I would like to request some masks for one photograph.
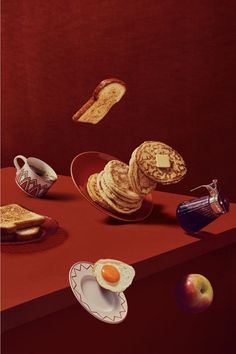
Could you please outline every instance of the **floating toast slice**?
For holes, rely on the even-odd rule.
[[[2,233],[5,234],[13,233],[17,231],[18,230],[32,227],[41,225],[45,220],[45,217],[29,210],[28,210],[21,206],[17,204],[9,204],[7,205],[1,206],[0,211],[1,211],[1,215],[0,228]]]
[[[122,81],[118,79],[114,78],[109,78],[111,79],[106,79],[101,82],[96,88],[93,93],[93,96],[76,112],[72,118],[76,122],[81,122],[86,123],[97,124],[101,120],[102,120],[112,107],[116,103],[122,98],[126,91],[126,84]]]

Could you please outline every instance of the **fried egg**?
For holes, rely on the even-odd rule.
[[[111,259],[99,259],[94,265],[93,269],[93,273],[97,280],[100,286],[111,291],[116,292],[121,292],[131,285],[132,282],[135,275],[135,271],[133,267],[127,264],[117,260]]]

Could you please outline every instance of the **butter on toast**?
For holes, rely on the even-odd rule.
[[[121,98],[122,98],[126,91],[126,84],[122,81],[118,79],[114,78],[109,78],[111,79],[106,79],[101,82],[95,89],[91,98],[74,114],[72,118],[75,122],[79,122],[95,124],[102,120],[112,107],[115,103],[119,102]]]

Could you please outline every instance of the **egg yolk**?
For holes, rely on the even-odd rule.
[[[111,283],[114,283],[118,282],[120,278],[120,274],[117,268],[112,265],[104,265],[101,270],[102,276],[104,280]]]

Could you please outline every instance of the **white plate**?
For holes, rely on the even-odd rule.
[[[92,315],[98,319],[104,322],[115,324],[122,322],[125,318],[127,314],[128,310],[127,302],[125,296],[123,292],[117,293],[107,290],[101,287],[92,273],[93,263],[87,262],[78,262],[71,267],[69,274],[69,280],[71,288],[75,296],[82,306]]]

